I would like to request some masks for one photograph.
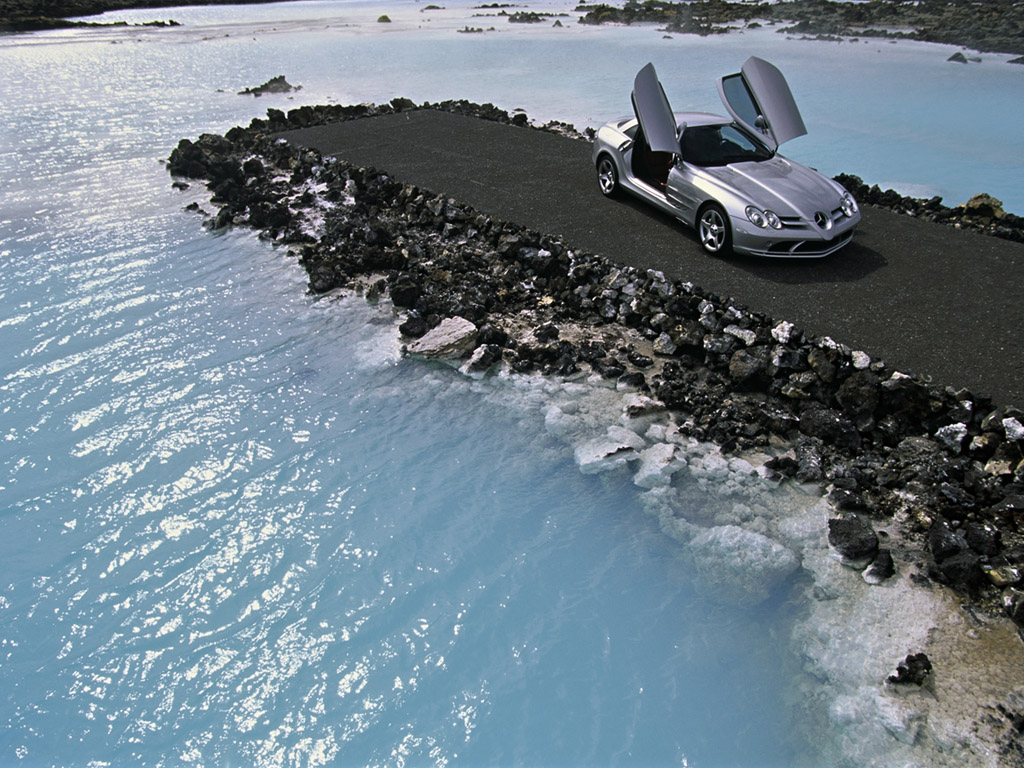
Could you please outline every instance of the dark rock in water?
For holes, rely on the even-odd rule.
[[[967,64],[968,60],[966,56],[961,52],[958,51],[950,56],[946,61]]]
[[[865,570],[862,575],[865,580],[871,584],[878,584],[892,577],[895,573],[895,565],[891,553],[888,549],[880,549],[872,562]]]
[[[795,449],[796,460],[798,467],[795,477],[799,482],[817,482],[823,479],[824,475],[820,451],[816,442],[808,440],[800,440]]]
[[[258,97],[267,94],[288,93],[292,91],[301,89],[301,86],[294,86],[288,83],[284,75],[279,75],[267,81],[261,85],[251,88],[247,88],[237,93],[240,95],[251,95]]]
[[[643,390],[646,389],[646,379],[643,373],[636,371],[632,371],[619,376],[617,383],[621,386]]]
[[[421,293],[420,287],[409,275],[402,275],[397,280],[390,288],[390,292],[393,303],[398,307],[410,307],[414,306]]]
[[[829,494],[829,500],[838,510],[865,510],[867,506],[863,495],[853,490],[842,488],[834,488]]]
[[[1024,65],[1024,56],[1020,56],[1013,59],[1009,59],[1007,63]]]
[[[780,474],[782,477],[794,477],[799,469],[800,465],[796,460],[788,456],[779,456],[768,461],[765,466],[769,469]]]
[[[842,563],[854,568],[862,568],[872,562],[879,550],[878,538],[870,522],[863,516],[852,513],[828,521],[829,532],[828,537],[829,543],[839,556]]]
[[[623,365],[613,358],[609,357],[604,357],[593,360],[591,364],[598,373],[605,378],[617,378],[625,373],[625,369]]]
[[[937,564],[949,558],[964,552],[968,547],[967,542],[954,531],[947,520],[940,518],[934,522],[929,530],[927,538],[928,542],[928,547]]]
[[[262,162],[259,158],[254,157],[246,160],[242,167],[244,175],[248,177],[261,178],[264,174],[264,166]]]
[[[404,336],[414,338],[419,338],[426,334],[429,330],[429,326],[425,320],[418,316],[411,316],[399,326],[400,333]]]
[[[499,347],[504,347],[508,344],[509,338],[508,333],[488,323],[481,326],[479,333],[479,342],[483,345],[491,345]]]
[[[912,684],[920,686],[925,683],[932,670],[932,664],[925,653],[908,654],[908,656],[898,664],[896,672],[887,678],[887,682],[891,684]]]

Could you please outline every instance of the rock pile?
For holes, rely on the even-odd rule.
[[[771,450],[778,456],[768,465],[778,475],[821,486],[843,515],[829,527],[853,564],[872,563],[864,578],[879,582],[892,572],[888,548],[868,545],[870,521],[896,519],[916,548],[901,555],[917,564],[921,578],[938,580],[991,607],[1000,606],[1024,627],[1024,601],[1018,597],[1024,558],[1018,526],[1024,521],[1024,413],[957,389],[934,385],[827,337],[813,338],[792,325],[656,271],[620,267],[602,257],[573,250],[557,236],[535,232],[480,213],[456,201],[392,179],[386,172],[353,166],[277,139],[271,134],[321,121],[351,119],[411,108],[411,103],[399,99],[390,105],[303,107],[286,114],[276,110],[244,127],[180,142],[167,164],[174,176],[205,180],[218,210],[208,218],[209,227],[250,226],[300,260],[314,293],[361,286],[372,296],[386,294],[406,316],[402,328],[414,353],[435,335],[478,374],[495,364],[562,377],[584,370],[635,389],[675,413],[684,434],[718,444],[725,454],[741,450]],[[526,125],[525,115],[512,117],[490,105],[451,102],[433,107]],[[629,332],[616,337],[607,331],[617,327]]]
[[[927,199],[906,197],[891,189],[883,191],[876,185],[868,186],[856,175],[841,174],[835,177],[860,203],[887,209],[933,222],[975,231],[988,235],[1017,242],[1024,242],[1024,217],[1003,211],[1001,201],[986,194],[976,194],[966,203],[951,208],[942,204],[942,198],[938,196]]]

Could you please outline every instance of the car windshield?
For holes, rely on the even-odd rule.
[[[773,152],[766,146],[733,124],[686,127],[683,133],[681,146],[683,159],[690,163],[701,166],[719,166],[732,163],[767,160],[773,156]]]

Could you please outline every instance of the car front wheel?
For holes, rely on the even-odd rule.
[[[731,248],[731,233],[726,213],[718,204],[710,203],[701,210],[698,219],[698,233],[701,244],[706,253],[715,256],[723,255],[729,252]]]
[[[597,172],[600,189],[605,196],[613,196],[618,192],[619,186],[617,169],[613,160],[608,155],[604,155],[598,160]]]

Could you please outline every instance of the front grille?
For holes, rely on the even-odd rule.
[[[763,253],[768,256],[777,256],[781,257],[790,256],[798,257],[803,256],[823,256],[837,250],[851,240],[854,232],[850,230],[831,241],[809,240],[785,241],[772,243]]]

